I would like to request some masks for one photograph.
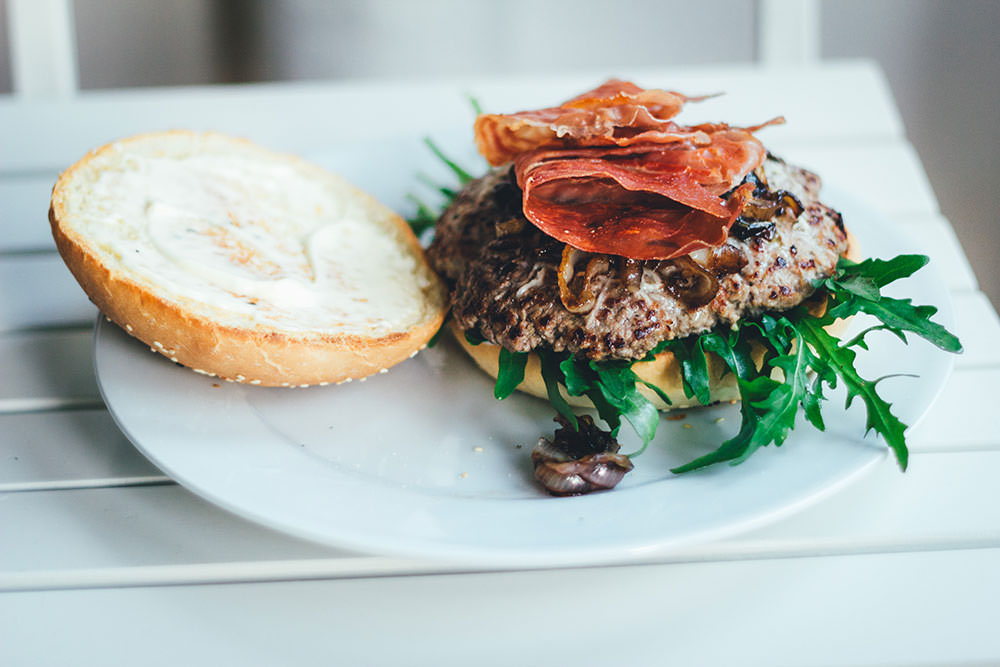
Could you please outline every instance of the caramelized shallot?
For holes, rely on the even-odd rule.
[[[660,262],[657,268],[659,274],[663,277],[664,285],[670,293],[689,307],[696,308],[704,305],[712,301],[718,291],[719,285],[717,278],[703,268],[696,262],[688,256]]]
[[[643,270],[643,265],[641,261],[624,257],[618,257],[619,278],[629,292],[634,294],[640,289]]]
[[[562,257],[557,274],[561,300],[566,309],[573,313],[582,313],[589,312],[594,306],[596,302],[596,296],[593,291],[593,281],[596,276],[607,272],[609,265],[608,258],[600,255],[592,256],[568,245],[563,248]],[[583,271],[575,271],[575,265],[578,260],[587,260]]]
[[[552,494],[560,496],[575,495],[614,488],[633,467],[629,458],[618,453],[619,445],[611,433],[596,426],[590,416],[582,415],[577,417],[579,430],[574,429],[565,418],[560,415],[555,419],[562,427],[556,430],[552,442],[541,437],[531,455],[536,479]]]

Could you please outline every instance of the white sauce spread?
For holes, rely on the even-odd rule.
[[[432,283],[426,269],[402,248],[395,225],[388,218],[376,221],[345,187],[343,194],[286,164],[245,155],[207,154],[168,158],[128,155],[122,168],[103,170],[75,219],[98,248],[118,261],[118,269],[167,298],[236,326],[276,326],[282,329],[378,335],[407,328],[424,319],[422,292]]]

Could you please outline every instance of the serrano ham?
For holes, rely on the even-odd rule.
[[[482,114],[476,120],[474,128],[478,150],[495,167],[512,160],[521,153],[543,147],[560,147],[606,145],[624,146],[642,142],[668,143],[678,141],[707,144],[707,136],[698,130],[677,125],[671,119],[679,113],[685,102],[705,99],[662,90],[645,90],[630,82],[611,80],[556,107],[505,115],[497,114]]]
[[[722,243],[753,191],[753,185],[739,183],[766,158],[766,150],[751,133],[782,118],[751,128],[736,128],[722,123],[682,126],[672,121],[687,100],[699,99],[661,90],[645,90],[628,82],[613,80],[558,107],[507,115],[481,115],[476,121],[476,138],[480,151],[494,166],[513,161],[526,218],[548,235],[583,251],[625,256],[634,259],[670,259]]]

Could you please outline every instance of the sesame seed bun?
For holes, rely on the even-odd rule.
[[[61,175],[54,187],[49,217],[56,245],[71,273],[105,316],[167,358],[204,374],[260,386],[298,386],[341,382],[377,373],[417,353],[440,326],[445,310],[444,288],[427,264],[416,238],[403,219],[337,176],[300,159],[219,134],[175,131],[142,135],[118,141],[92,151]]]

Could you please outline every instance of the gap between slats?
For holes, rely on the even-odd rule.
[[[329,559],[216,563],[98,569],[62,570],[15,573],[0,573],[0,593],[29,591],[251,583],[411,576],[416,575],[465,574],[553,569],[520,565],[516,568],[481,567],[445,562],[431,562],[373,555]],[[994,532],[977,538],[949,540],[902,542],[889,546],[879,541],[832,541],[825,543],[799,544],[795,542],[739,542],[715,544],[700,548],[681,549],[669,555],[653,558],[564,566],[560,570],[614,567],[625,565],[648,566],[719,562],[753,561],[858,556],[903,553],[918,553],[992,549],[1000,548],[1000,534]]]
[[[85,479],[58,481],[47,481],[0,484],[0,493],[85,489],[161,485],[176,484],[170,478],[164,475],[143,477],[128,477],[93,479]]]

